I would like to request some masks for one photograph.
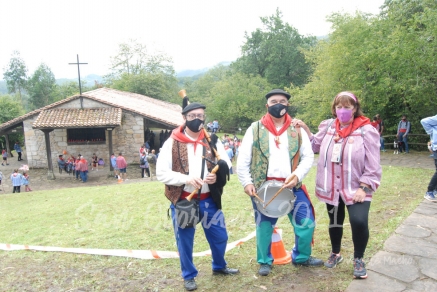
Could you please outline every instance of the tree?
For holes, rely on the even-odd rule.
[[[16,101],[13,96],[9,95],[0,95],[0,124],[4,123],[20,116],[24,114],[24,111],[20,102]],[[13,149],[13,145],[14,145],[16,141],[23,141],[23,135],[19,133],[11,133],[9,137],[10,149]],[[5,141],[2,136],[2,146]]]
[[[149,54],[145,45],[139,43],[132,39],[129,43],[123,43],[119,45],[119,51],[117,55],[111,58],[111,74],[105,76],[106,83],[113,88],[145,95],[162,100],[171,101],[177,99],[175,92],[177,92],[177,81],[172,64],[172,59],[164,54],[159,53],[155,54]]]
[[[311,73],[311,65],[306,62],[305,57],[301,49],[310,47],[314,45],[316,41],[316,37],[305,37],[299,34],[297,30],[288,24],[283,22],[281,12],[277,9],[276,14],[269,17],[260,17],[261,21],[264,25],[264,29],[258,29],[250,34],[245,33],[246,42],[242,47],[242,57],[238,58],[231,66],[235,69],[246,74],[252,74],[267,78],[268,82],[280,88],[291,85],[300,86],[306,84]]]
[[[14,51],[8,65],[4,70],[4,78],[7,83],[8,93],[18,93],[20,102],[21,102],[22,98],[22,90],[26,87],[27,72],[27,68],[24,61],[22,60],[18,51]]]
[[[336,93],[345,90],[350,90],[357,94],[366,115],[370,118],[378,112],[385,120],[385,133],[395,133],[397,124],[402,114],[408,114],[414,132],[423,132],[419,120],[424,117],[434,115],[437,102],[435,95],[437,91],[437,68],[435,61],[437,49],[434,43],[437,38],[437,2],[429,0],[388,0],[380,16],[375,16],[359,13],[354,15],[342,14],[332,14],[329,19],[332,23],[333,31],[327,40],[320,41],[316,47],[306,51],[307,60],[313,64],[314,72],[308,84],[303,88],[289,87],[294,96],[299,109],[299,116],[315,129],[319,122],[330,115],[329,106]]]
[[[212,87],[210,93],[213,98],[207,105],[207,110],[208,120],[218,119],[222,127],[226,129],[237,127],[245,129],[253,122],[261,118],[266,112],[265,104],[266,104],[265,94],[272,89],[272,85],[268,83],[267,79],[259,76],[251,76],[238,72],[225,76],[223,79],[215,83]]]
[[[56,91],[57,87],[55,77],[50,68],[46,64],[42,63],[33,74],[28,81],[27,89],[29,94],[29,100],[32,105],[34,109],[43,107],[54,102],[55,101]]]

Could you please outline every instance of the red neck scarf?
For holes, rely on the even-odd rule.
[[[279,137],[280,135],[285,132],[291,123],[292,119],[287,113],[285,116],[285,120],[283,125],[279,131],[276,128],[273,121],[271,116],[267,113],[261,118],[261,122],[269,131],[271,133],[276,136],[275,137],[275,143],[278,149],[280,144]]]
[[[353,132],[357,129],[365,125],[370,124],[370,119],[364,116],[360,116],[355,118],[354,118],[353,122],[346,127],[342,129],[339,121],[338,118],[335,120],[335,124],[337,136],[333,139],[337,142],[340,138],[345,138],[347,137]]]
[[[193,143],[194,145],[194,153],[196,150],[197,144],[200,144],[206,147],[206,145],[203,141],[204,137],[204,132],[202,129],[196,141],[195,139],[194,141],[187,136],[184,132],[184,126],[182,125],[172,131],[171,138],[180,142],[185,143]]]

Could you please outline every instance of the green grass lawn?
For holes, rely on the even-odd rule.
[[[69,247],[113,249],[133,249],[169,251],[176,251],[175,243],[171,221],[167,217],[168,202],[163,193],[163,185],[157,182],[53,190],[15,194],[0,195],[0,243]],[[107,290],[109,285],[119,284],[120,290],[129,291],[120,279],[130,280],[136,283],[147,275],[146,288],[152,291],[179,291],[181,287],[179,263],[178,259],[152,260],[143,260],[113,257],[22,251],[8,252],[0,251],[0,275],[4,277],[0,284],[0,291],[20,291],[23,287],[16,287],[18,281],[29,282],[18,275],[19,268],[26,269],[35,262],[49,267],[60,266],[62,273],[52,271],[52,277],[45,276],[37,269],[27,278],[41,279],[32,283],[30,288],[47,290],[47,282],[61,290],[83,287],[87,290]],[[197,281],[200,289],[219,291],[260,291],[271,290],[275,287],[289,287],[293,284],[304,285],[310,290],[340,291],[345,289],[352,279],[352,266],[347,260],[333,271],[329,271],[324,268],[297,268],[290,265],[275,267],[271,276],[260,278],[255,275],[257,270],[255,238],[226,254],[229,266],[240,268],[241,272],[236,281],[224,281],[222,277],[210,277],[210,258],[194,258],[200,273]],[[433,171],[421,169],[412,169],[383,166],[383,177],[381,187],[374,196],[370,211],[370,241],[365,255],[367,259],[381,249],[384,242],[421,201]],[[250,199],[244,193],[236,176],[232,175],[223,195],[223,206],[230,242],[245,237],[255,229]],[[312,195],[315,207],[317,224],[315,236],[314,256],[326,259],[330,251],[328,232],[328,219],[325,206]],[[294,234],[287,217],[281,217],[278,222],[279,228],[283,229],[283,241],[288,251],[294,245]],[[349,225],[345,224],[342,254],[346,259],[352,257],[353,249]],[[203,233],[198,227],[195,239],[195,252],[210,249]],[[305,180],[310,194],[314,194],[315,167]],[[105,271],[110,268],[127,274],[109,279],[98,271]],[[66,267],[77,271],[75,280],[63,285],[64,279],[73,275]],[[94,270],[93,276],[82,274],[82,269]],[[16,266],[15,270],[4,270],[10,266]]]

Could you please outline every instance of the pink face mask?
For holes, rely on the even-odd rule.
[[[337,117],[341,123],[345,123],[351,120],[351,119],[353,115],[353,110],[345,108],[340,108],[342,109],[336,109],[336,113]]]

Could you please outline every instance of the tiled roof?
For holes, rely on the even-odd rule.
[[[125,110],[133,112],[166,125],[175,127],[180,125],[184,122],[181,115],[182,107],[172,103],[166,102],[142,95],[133,93],[125,92],[108,88],[100,88],[95,90],[83,93],[82,94],[83,98],[87,98]],[[55,108],[58,106],[80,98],[80,95],[75,95],[33,111],[4,123],[0,125],[0,133],[3,131],[13,127],[27,119],[45,110]]]
[[[134,93],[126,92],[108,88],[100,88],[95,90],[83,93],[83,97],[88,97],[97,101],[127,110],[144,116],[154,121],[177,127],[184,122],[181,113],[182,109],[180,105],[159,100],[146,96]]]
[[[38,129],[45,128],[71,128],[100,127],[118,126],[121,125],[122,110],[119,108],[106,108],[84,109],[71,109],[55,108],[41,111],[36,120],[31,127]]]

